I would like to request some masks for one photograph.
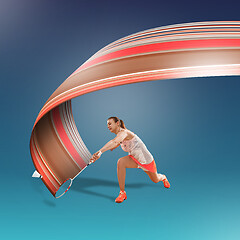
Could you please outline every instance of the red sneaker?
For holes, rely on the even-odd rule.
[[[170,184],[168,180],[166,179],[168,178],[166,178],[162,180],[163,183],[165,188],[170,188]]]
[[[119,195],[115,200],[116,203],[121,203],[128,198],[127,197],[127,196],[125,191],[120,191]]]

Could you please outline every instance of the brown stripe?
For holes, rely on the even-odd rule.
[[[50,113],[48,113],[39,121],[35,128],[37,141],[43,155],[47,163],[51,169],[58,179],[62,182],[64,182],[66,178],[73,178],[79,171],[79,169],[73,161],[62,145],[57,136],[51,122]]]
[[[166,69],[182,67],[200,66],[203,65],[239,64],[240,54],[240,49],[225,49],[221,50],[218,49],[214,50],[195,50],[185,51],[171,52],[151,54],[132,57],[112,61],[94,66],[68,78],[51,96],[47,102],[63,92],[72,88],[80,86],[83,84],[91,82],[99,79],[131,73],[142,71],[146,71],[162,69]]]

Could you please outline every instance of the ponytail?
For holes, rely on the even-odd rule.
[[[125,125],[123,121],[124,120],[122,120],[117,117],[109,117],[108,120],[111,119],[113,119],[115,122],[115,124],[118,120],[120,124],[120,127],[126,129]]]
[[[119,119],[120,123],[120,127],[126,129],[125,125],[123,121],[124,120]]]

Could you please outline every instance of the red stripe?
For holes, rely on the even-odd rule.
[[[71,142],[64,128],[61,118],[60,114],[59,107],[57,107],[52,110],[52,112],[53,120],[58,134],[62,142],[72,157],[77,163],[82,170],[87,164],[83,161],[83,160],[74,147]]]
[[[75,73],[83,69],[99,63],[117,58],[134,55],[146,53],[156,52],[161,51],[178,50],[198,48],[212,48],[235,47],[240,47],[240,39],[203,39],[199,40],[195,40],[179,41],[167,42],[151,44],[124,49],[104,55],[84,64],[77,69],[74,73]]]

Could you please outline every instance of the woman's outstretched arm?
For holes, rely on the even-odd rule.
[[[120,146],[120,142],[117,146],[109,150],[111,150],[112,151],[118,147]]]
[[[118,133],[116,137],[105,144],[100,150],[93,154],[92,158],[89,160],[93,162],[100,158],[101,154],[106,151],[109,150],[111,150],[117,148],[124,139],[126,138],[127,134],[128,133],[123,132],[119,132],[121,133]]]

